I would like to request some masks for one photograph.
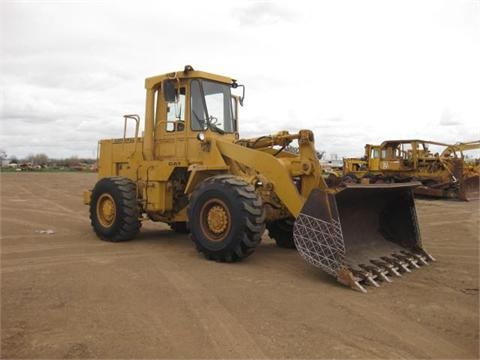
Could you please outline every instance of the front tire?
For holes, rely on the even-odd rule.
[[[108,178],[104,178],[97,182],[92,192],[90,207],[90,214],[91,224],[98,237],[106,241],[117,242],[130,240],[134,238],[140,229],[139,212],[139,208],[137,202],[137,192],[135,183],[126,178],[118,177],[112,177]]]
[[[209,260],[232,262],[238,261],[252,254],[256,246],[260,243],[262,235],[265,229],[265,214],[261,198],[257,195],[253,187],[240,178],[229,175],[219,175],[203,181],[197,188],[192,195],[188,209],[189,227],[192,239],[198,250]]]

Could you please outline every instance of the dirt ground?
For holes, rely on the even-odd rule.
[[[90,227],[87,206],[82,205],[82,191],[93,186],[97,175],[78,173],[6,173],[0,175],[1,187],[1,358],[349,358],[431,358],[454,359],[479,358],[479,203],[435,200],[417,200],[424,245],[439,261],[378,288],[369,288],[368,295],[353,291],[340,285],[317,269],[305,263],[295,251],[277,248],[266,234],[255,254],[242,263],[224,264],[207,261],[198,255],[187,235],[174,234],[166,225],[150,223],[143,226],[140,236],[134,241],[116,244],[99,241]],[[53,229],[53,234],[40,232]]]

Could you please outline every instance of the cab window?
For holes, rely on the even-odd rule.
[[[184,131],[185,113],[185,87],[181,87],[180,91],[176,90],[176,101],[167,103],[166,130],[167,132],[180,131]]]
[[[196,131],[209,129],[212,131],[220,133],[230,133],[235,131],[235,125],[232,106],[232,97],[229,85],[205,80],[192,80],[191,85],[191,128]]]

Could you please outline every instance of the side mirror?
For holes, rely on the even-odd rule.
[[[232,84],[232,88],[237,89],[235,88],[241,87],[242,89],[242,96],[239,96],[239,103],[242,107],[243,106],[243,102],[245,97],[245,87],[246,86],[237,84],[235,80],[234,81]]]
[[[239,87],[242,87],[242,95],[239,100],[240,105],[243,106],[243,104],[245,96],[245,86],[243,85],[239,85]]]
[[[164,98],[166,102],[175,102],[176,100],[176,95],[175,84],[173,80],[164,80],[162,86],[163,86]]]

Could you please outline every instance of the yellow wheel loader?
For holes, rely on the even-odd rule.
[[[90,216],[93,229],[102,240],[123,241],[133,239],[138,232],[142,221],[150,220],[168,223],[174,231],[189,232],[196,247],[207,259],[223,262],[239,261],[251,255],[260,242],[266,227],[279,247],[295,248],[306,261],[330,274],[343,284],[364,292],[366,285],[379,285],[434,260],[422,247],[412,190],[418,183],[360,185],[351,184],[329,189],[321,176],[321,167],[315,150],[313,133],[307,129],[294,134],[285,131],[249,139],[240,139],[238,131],[238,107],[243,104],[245,87],[232,78],[194,70],[190,65],[183,70],[145,79],[146,109],[143,136],[139,136],[139,115],[125,115],[124,137],[99,141],[98,181],[92,190],[84,191],[84,202],[90,206]],[[286,151],[291,143],[296,142],[298,153]],[[134,125],[134,135],[127,137],[128,123]]]

